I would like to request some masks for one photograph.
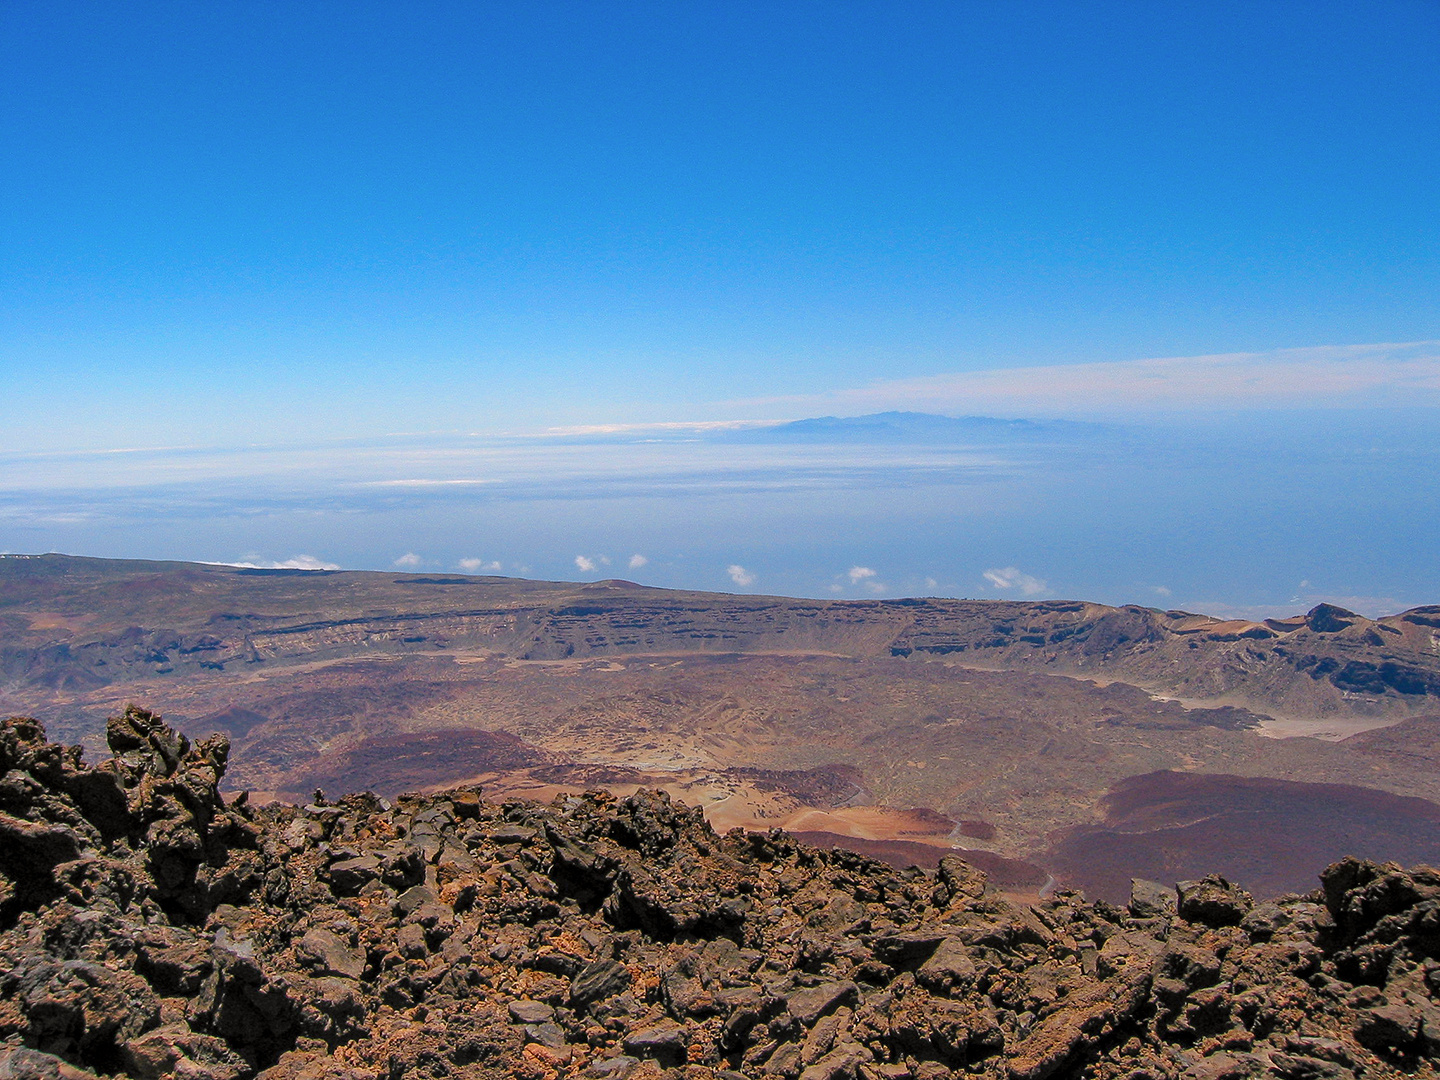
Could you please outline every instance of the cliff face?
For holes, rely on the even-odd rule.
[[[257,810],[217,794],[229,747],[219,736],[193,745],[144,710],[131,709],[108,726],[113,757],[92,769],[26,719],[0,724],[0,1076],[77,1078],[101,1075],[198,1080],[441,1077],[770,1076],[806,1080],[918,1077],[1323,1077],[1432,1075],[1440,1047],[1440,873],[1347,861],[1328,868],[1316,893],[1260,903],[1219,879],[1136,888],[1126,909],[1063,893],[1034,906],[1009,903],[973,867],[948,856],[934,876],[799,844],[782,833],[716,835],[697,812],[650,791],[622,800],[597,792],[551,804],[485,803],[473,789],[385,802],[367,794]]]
[[[575,583],[354,572],[264,571],[229,567],[115,561],[48,556],[0,557],[0,675],[39,702],[37,691],[71,695],[143,679],[205,680],[239,672],[353,658],[480,653],[534,661],[643,654],[815,653],[864,658],[942,659],[961,665],[1117,679],[1180,698],[1237,704],[1268,715],[1308,718],[1339,716],[1402,717],[1436,710],[1440,697],[1440,607],[1425,607],[1373,620],[1325,603],[1294,619],[1225,620],[1185,612],[1069,601],[1010,602],[937,599],[826,601],[663,590],[621,581]]]

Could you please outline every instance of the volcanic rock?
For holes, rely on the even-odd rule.
[[[976,870],[948,855],[933,878],[840,850],[818,851],[780,833],[716,835],[698,813],[655,791],[561,797],[548,806],[410,794],[391,804],[363,794],[302,806],[226,804],[217,791],[229,757],[223,737],[193,743],[151,714],[133,707],[110,722],[112,757],[91,768],[29,719],[0,724],[0,1076],[68,1080],[318,1080],[639,1078],[829,1080],[1123,1078],[1391,1078],[1435,1075],[1440,1046],[1440,871],[1347,859],[1324,870],[1319,890],[1258,903],[1218,876],[1167,887],[1136,882],[1128,911],[1063,891],[1029,905],[1008,901]]]

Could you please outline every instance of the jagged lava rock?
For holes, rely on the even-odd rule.
[[[485,802],[474,789],[383,801],[365,793],[299,807],[225,802],[217,792],[229,755],[223,737],[194,742],[133,706],[108,725],[112,757],[91,768],[30,719],[0,724],[0,1077],[268,1080],[683,1078],[775,1077],[784,1080],[1151,1078],[1435,1076],[1440,1043],[1440,872],[1348,860],[1327,868],[1315,893],[1259,903],[1218,877],[1168,887],[1137,881],[1128,911],[1065,891],[1029,906],[1005,900],[976,868],[947,856],[934,876],[796,842],[782,832],[715,834],[696,811],[649,790],[619,800],[603,791],[541,804]]]

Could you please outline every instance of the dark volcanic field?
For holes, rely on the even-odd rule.
[[[1104,799],[1107,812],[1103,824],[1067,830],[1055,845],[1049,863],[1060,877],[1094,896],[1118,901],[1128,894],[1132,877],[1171,882],[1194,866],[1205,865],[1267,897],[1289,891],[1320,867],[1358,850],[1377,860],[1440,866],[1440,806],[1427,800],[1401,797],[1353,785],[1321,784],[1208,774],[1187,774],[1165,771],[1132,778],[1116,786]]]

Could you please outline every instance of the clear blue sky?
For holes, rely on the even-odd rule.
[[[12,407],[2,446],[149,445],[392,431],[743,416],[747,399],[832,392],[876,381],[992,368],[1440,338],[1440,5],[1429,0],[1353,3],[521,3],[74,3],[9,0],[0,11],[0,360]]]

